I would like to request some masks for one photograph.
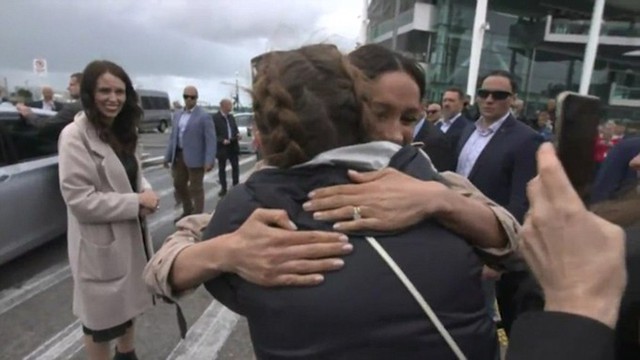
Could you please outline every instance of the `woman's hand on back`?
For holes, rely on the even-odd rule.
[[[336,230],[343,231],[374,230],[382,231],[399,230],[412,226],[424,219],[435,215],[443,207],[441,203],[442,195],[449,190],[446,186],[439,182],[418,180],[391,168],[386,168],[382,170],[364,173],[349,170],[349,177],[355,184],[340,185],[318,189],[309,194],[310,200],[304,204],[304,210],[313,212],[315,219],[325,221],[334,221]],[[355,207],[359,208],[360,219],[354,219]]]
[[[283,210],[256,209],[253,213],[238,230],[226,237],[226,244],[222,247],[224,263],[219,267],[222,271],[235,273],[249,282],[264,286],[308,286],[320,284],[324,279],[323,273],[340,269],[344,264],[343,256],[351,252],[353,247],[349,244],[346,235],[333,232],[311,231],[298,231]]]

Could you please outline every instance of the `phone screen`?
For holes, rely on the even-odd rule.
[[[601,103],[598,97],[581,95],[570,92],[565,92],[560,94],[558,98],[555,128],[555,144],[559,158],[574,188],[582,198],[586,200],[595,174],[595,163],[594,152],[597,139],[601,113]]]

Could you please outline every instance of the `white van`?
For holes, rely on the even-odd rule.
[[[144,112],[144,116],[139,125],[139,131],[150,131],[157,129],[160,133],[164,133],[171,123],[172,114],[169,96],[167,92],[151,90],[136,90],[140,99],[141,106]]]

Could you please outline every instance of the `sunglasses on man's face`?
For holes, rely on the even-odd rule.
[[[184,94],[183,97],[183,99],[187,100],[188,99],[196,100],[197,98],[197,96]]]
[[[429,110],[425,112],[429,115],[437,114],[440,111],[434,110]]]
[[[487,99],[490,95],[494,100],[504,100],[513,95],[512,94],[511,92],[498,90],[493,90],[479,89],[477,92],[477,96],[483,99]]]

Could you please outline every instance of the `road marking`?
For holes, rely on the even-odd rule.
[[[176,218],[182,214],[182,209],[175,209],[174,207],[173,211],[170,211],[162,216],[157,218],[152,216],[152,220],[148,221],[148,227],[152,228],[163,226],[161,224],[171,223]],[[217,196],[217,190],[220,188],[217,184],[209,190],[205,197],[205,203],[212,200],[214,196]],[[239,180],[241,184],[243,182],[251,175],[253,168],[251,168],[240,174]]]
[[[29,299],[35,295],[40,293],[71,276],[69,264],[66,264],[57,264],[47,269],[33,277],[28,281],[18,288],[12,288],[4,290],[0,292],[0,316]]]
[[[189,330],[185,339],[180,341],[167,358],[167,360],[211,359],[215,360],[220,350],[233,330],[240,316],[235,314],[219,303],[214,300]]]
[[[175,359],[191,359],[212,358],[210,354],[215,354],[213,360],[233,329],[238,319],[237,315],[223,307],[214,299],[205,312],[190,329],[187,338],[179,343],[172,353],[176,352],[180,345],[190,338],[189,343],[183,346],[189,350],[187,357],[177,354]],[[25,360],[40,360],[69,359],[83,349],[82,338],[83,334],[79,320],[76,321],[49,339],[25,358]],[[151,231],[156,230],[167,221],[171,221],[181,213],[175,208],[174,211],[153,221],[148,223]],[[254,172],[252,167],[241,174],[239,182],[243,182]],[[210,199],[217,195],[215,186],[208,193],[204,200]],[[202,324],[196,328],[198,323]],[[30,297],[38,293],[33,293]],[[67,272],[69,267],[67,264]]]
[[[205,175],[204,181],[208,183],[213,183],[218,184],[217,179],[218,175],[217,171],[211,171]],[[159,198],[163,198],[168,195],[173,194],[174,190],[172,185],[168,188],[160,191],[156,193]],[[239,167],[242,167],[244,165],[255,161],[255,157],[248,157],[239,161]],[[226,171],[231,171],[231,166],[230,164],[226,166]],[[147,168],[146,170],[153,169],[151,168]]]
[[[20,305],[40,293],[45,291],[50,288],[65,280],[71,276],[69,263],[67,262],[61,264],[57,264],[41,272],[24,283],[18,288],[10,288],[0,292],[0,315],[1,315]],[[164,216],[154,219],[148,223],[149,228],[151,232],[155,231],[166,222],[170,222],[180,215],[180,210],[175,209]],[[211,201],[216,194],[217,186],[209,190],[205,199]],[[248,170],[242,173],[240,178],[241,182],[245,181],[252,172],[249,168]],[[243,161],[243,165],[250,161]]]
[[[50,360],[64,358],[68,359],[73,356],[72,350],[79,349],[82,347],[82,337],[83,335],[80,320],[77,320],[49,339],[44,343],[24,358],[22,360]],[[78,342],[80,342],[80,346],[78,348]]]

